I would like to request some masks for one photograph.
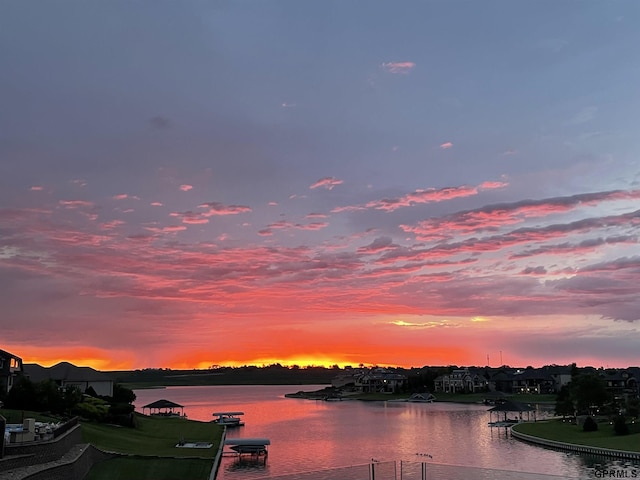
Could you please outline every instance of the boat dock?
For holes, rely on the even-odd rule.
[[[266,457],[268,454],[267,445],[270,445],[270,440],[266,438],[237,438],[233,439],[227,439],[224,441],[224,445],[229,447],[231,451],[223,452],[223,454],[238,456],[246,455],[250,455],[254,457]]]
[[[243,426],[244,422],[240,418],[241,415],[244,415],[244,412],[238,411],[226,411],[224,412],[216,412],[212,413],[212,416],[216,417],[212,422],[220,425],[224,425],[228,427],[234,427]]]

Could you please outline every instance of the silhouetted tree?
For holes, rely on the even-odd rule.
[[[133,390],[116,383],[113,388],[113,403],[132,403],[136,400],[136,396]]]
[[[640,414],[640,399],[636,398],[628,398],[625,406],[627,415],[628,415],[633,418],[637,418]]]
[[[85,394],[90,396],[93,397],[98,397],[98,395],[93,386],[88,386],[85,390]]]
[[[27,377],[19,376],[16,379],[11,389],[8,393],[6,397],[5,407],[10,409],[33,410],[38,410],[37,398],[35,385]]]
[[[581,373],[574,378],[569,384],[571,393],[579,413],[590,413],[594,407],[601,407],[609,398],[604,381],[597,373]]]
[[[598,426],[594,419],[590,416],[588,416],[585,420],[583,426],[583,431],[588,432],[596,431],[598,430]]]
[[[555,409],[556,415],[569,416],[573,416],[575,413],[575,408],[573,400],[570,389],[568,385],[561,386],[561,388],[556,398]]]
[[[616,435],[629,435],[629,429],[624,416],[619,415],[614,418],[613,425],[613,430]]]
[[[54,413],[64,413],[65,409],[65,406],[63,394],[55,381],[48,379],[35,384],[36,406],[35,410],[40,412],[47,411]]]

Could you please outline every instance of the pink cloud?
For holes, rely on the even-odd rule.
[[[219,202],[209,202],[198,205],[198,208],[203,208],[208,210],[201,214],[206,217],[220,215],[234,215],[242,213],[247,213],[252,211],[251,207],[240,205],[225,205]]]
[[[189,224],[204,224],[209,223],[209,219],[199,212],[187,211],[185,212],[174,212],[170,213],[170,216],[176,217],[180,219],[182,223]]]
[[[100,225],[101,230],[111,230],[116,228],[121,225],[125,224],[125,222],[121,220],[113,220],[109,222],[105,222]]]
[[[90,201],[78,200],[61,200],[57,203],[65,208],[72,209],[84,207],[93,207],[94,203]]]
[[[400,228],[407,232],[415,233],[421,240],[436,240],[450,237],[454,234],[462,234],[467,235],[485,231],[492,231],[500,227],[524,222],[527,218],[534,218],[572,211],[584,206],[596,206],[603,202],[640,199],[640,189],[630,191],[613,191],[582,194],[565,197],[558,197],[539,200],[527,200],[511,203],[489,205],[473,210],[458,212],[447,216],[428,219],[420,222],[416,226],[401,225]],[[485,182],[478,188],[501,188],[507,184],[500,182]]]
[[[150,206],[154,206],[158,207],[163,206],[163,203],[159,202],[152,202],[151,201]]]
[[[111,197],[115,200],[121,200],[129,198],[130,197],[126,194],[118,194]]]
[[[394,198],[388,198],[371,201],[364,205],[357,205],[336,207],[330,211],[333,213],[351,212],[369,209],[382,210],[390,212],[406,207],[422,204],[440,202],[457,198],[467,197],[477,195],[480,189],[486,189],[501,188],[508,185],[502,182],[485,182],[477,187],[464,186],[448,187],[438,189],[432,188],[424,190],[420,189],[400,197]]]
[[[188,184],[183,184],[179,187],[182,191],[186,192],[189,191],[193,189],[193,186]]]
[[[44,188],[42,186],[38,185],[33,185],[35,186],[31,186],[30,190],[33,191],[42,191]]]
[[[293,229],[307,231],[314,231],[322,229],[327,227],[329,223],[318,222],[314,222],[307,224],[302,224],[289,222],[282,220],[268,225],[265,229],[260,231],[270,235],[274,231],[272,230],[280,229],[284,230],[289,229]]]
[[[479,188],[486,190],[491,189],[495,189],[504,188],[510,185],[506,182],[490,181],[486,181],[479,185]]]
[[[403,62],[390,62],[382,63],[381,66],[385,71],[395,74],[407,74],[411,72],[411,70],[417,65],[413,62],[405,61]]]
[[[154,227],[148,226],[143,228],[154,233],[173,233],[183,231],[187,229],[188,228],[182,225],[178,225],[176,226]]]
[[[446,142],[440,145],[441,150],[442,149],[449,149],[453,147],[453,143],[451,142]]]
[[[334,187],[343,183],[343,181],[332,177],[324,177],[313,184],[308,188],[315,189],[321,187],[330,190],[334,188]]]

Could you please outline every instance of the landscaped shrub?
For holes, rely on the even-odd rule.
[[[109,413],[113,415],[119,415],[128,414],[132,413],[135,409],[134,405],[127,403],[118,403],[116,404],[112,404],[109,409]]]
[[[103,421],[106,419],[109,409],[109,404],[103,400],[91,397],[85,397],[84,401],[75,406],[72,412],[86,420]]]
[[[585,420],[583,426],[583,431],[588,432],[596,431],[598,430],[598,426],[596,422],[592,417],[588,416]]]
[[[106,421],[109,423],[130,427],[135,427],[134,420],[134,413],[135,407],[128,403],[118,403],[110,406],[108,415]]]
[[[619,415],[614,418],[613,425],[613,430],[616,435],[629,435],[629,429],[624,416]]]

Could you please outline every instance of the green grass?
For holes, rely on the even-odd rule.
[[[640,423],[629,424],[630,435],[620,436],[615,435],[613,431],[613,426],[607,423],[599,423],[597,432],[584,432],[582,427],[558,420],[552,420],[550,421],[519,424],[513,427],[515,431],[551,440],[574,444],[621,450],[640,452]]]
[[[132,458],[116,458],[98,463],[91,470],[84,480],[181,480],[185,479],[196,480],[204,480],[208,478],[212,468],[212,460],[188,459],[142,458],[138,457]]]
[[[471,393],[465,394],[461,393],[457,394],[447,393],[434,393],[437,399],[436,401],[470,403],[479,403],[488,397],[488,393]],[[506,395],[504,398],[517,402],[526,403],[555,403],[556,396],[552,394],[542,394],[538,395],[530,394],[514,394],[510,395]]]
[[[132,428],[103,424],[82,422],[82,429],[83,441],[94,445],[102,450],[130,454],[169,457],[201,457],[212,458],[216,455],[222,439],[223,427],[211,423],[193,421],[182,418],[163,418],[153,417],[136,414],[137,428]],[[213,443],[213,447],[208,449],[187,449],[174,447],[180,439],[190,442],[208,442]]]
[[[54,416],[49,414],[30,411],[7,409],[0,409],[0,415],[6,419],[7,423],[18,424],[22,424],[24,418],[33,418],[39,422],[43,422],[54,423],[66,420],[59,416]]]

